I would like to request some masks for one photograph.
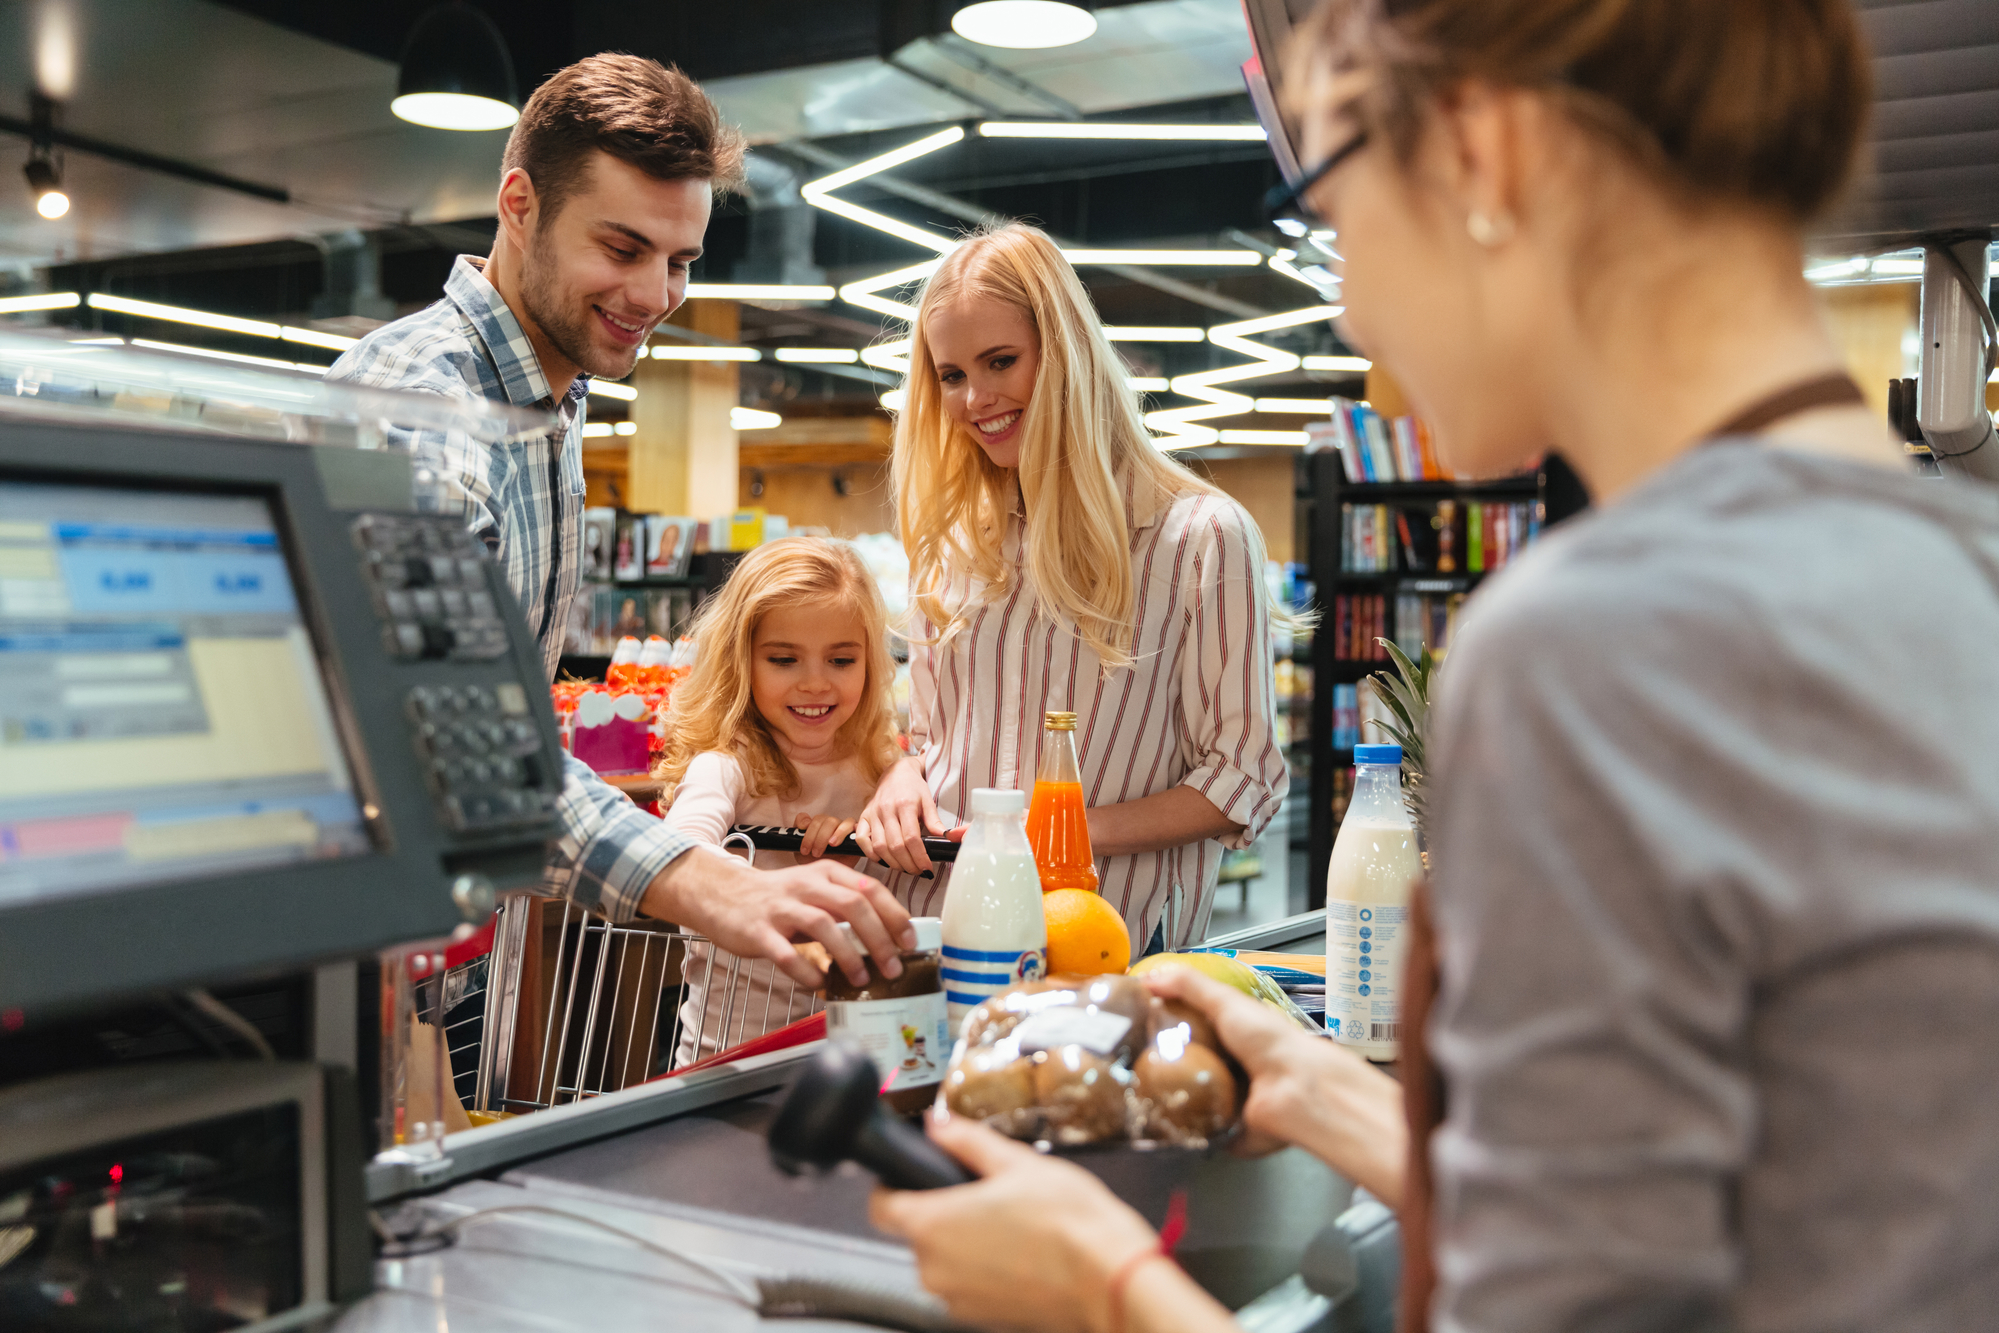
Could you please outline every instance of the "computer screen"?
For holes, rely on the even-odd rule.
[[[270,505],[258,496],[0,481],[0,907],[372,850]]]

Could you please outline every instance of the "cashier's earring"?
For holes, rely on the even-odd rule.
[[[1478,210],[1474,210],[1468,214],[1466,226],[1469,235],[1477,244],[1490,249],[1502,245],[1512,238],[1516,227],[1515,221],[1511,213],[1503,213],[1493,216]]]

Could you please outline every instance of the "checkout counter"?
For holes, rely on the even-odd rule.
[[[274,975],[308,975],[317,1001],[308,1060],[137,1062],[0,1086],[0,1325],[273,1329],[750,1328],[782,1316],[786,1326],[949,1328],[903,1249],[868,1226],[864,1173],[793,1179],[774,1169],[764,1137],[782,1093],[814,1046],[755,1055],[448,1134],[424,1123],[414,1104],[374,1116],[369,1050],[403,1027],[393,990],[356,981],[388,949],[437,955],[487,922],[501,894],[533,886],[560,787],[560,743],[535,647],[496,567],[394,444],[412,429],[453,429],[494,440],[547,431],[547,420],[501,407],[468,416],[441,402],[106,348],[0,338],[0,497],[0,656],[9,684],[0,719],[0,1037],[130,998]],[[1392,1218],[1294,1149],[1259,1161],[1181,1151],[1089,1153],[1077,1158],[1158,1224],[1175,1190],[1187,1191],[1186,1268],[1258,1330],[1388,1329],[1395,1260]],[[1244,948],[1323,950],[1322,913],[1209,941]]]

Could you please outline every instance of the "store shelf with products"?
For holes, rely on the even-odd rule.
[[[704,599],[724,582],[745,551],[696,552],[687,557],[685,572],[677,575],[659,574],[603,581],[586,578],[579,590],[558,671],[558,678],[603,679],[618,638],[629,636],[642,639],[655,634],[673,641],[685,633],[693,615]]]
[[[1351,779],[1351,753],[1361,726],[1358,686],[1370,674],[1395,669],[1379,638],[1388,638],[1415,658],[1424,647],[1444,652],[1463,602],[1485,578],[1519,556],[1547,525],[1578,511],[1587,502],[1572,472],[1555,459],[1535,474],[1482,481],[1367,482],[1351,480],[1352,464],[1337,448],[1323,448],[1298,457],[1298,493],[1307,553],[1306,573],[1320,617],[1317,634],[1298,654],[1310,671],[1309,721],[1299,742],[1303,761],[1293,760],[1294,779],[1305,778],[1311,794],[1306,831],[1310,906],[1323,906],[1328,859]]]

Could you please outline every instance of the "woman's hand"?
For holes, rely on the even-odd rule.
[[[802,863],[824,858],[828,849],[846,840],[857,828],[857,821],[830,815],[812,816],[800,811],[792,816],[792,826],[805,830],[797,856]]]
[[[1094,1176],[1071,1163],[1039,1153],[960,1116],[931,1122],[931,1137],[984,1179],[962,1187],[920,1192],[875,1191],[869,1212],[875,1227],[906,1239],[914,1250],[923,1284],[945,1301],[953,1317],[982,1326],[1046,1330],[1062,1333],[1124,1333],[1111,1328],[1111,1279],[1128,1263],[1157,1248],[1159,1239],[1147,1223]],[[1200,1310],[1203,1294],[1167,1263],[1156,1261],[1132,1276],[1165,1281],[1167,1269],[1189,1290],[1174,1294],[1174,1304],[1227,1326],[1225,1312]],[[1217,1325],[1191,1317],[1182,1327],[1207,1328]]]
[[[1399,1207],[1403,1191],[1407,1136],[1399,1084],[1358,1055],[1325,1038],[1312,1035],[1276,1009],[1188,968],[1175,966],[1143,977],[1155,995],[1181,1000],[1210,1019],[1219,1038],[1248,1074],[1251,1082],[1241,1115],[1247,1132],[1237,1149],[1248,1153],[1267,1152],[1285,1144],[1301,1146],[1393,1208]]]
[[[915,755],[898,760],[884,775],[862,815],[853,835],[871,859],[880,861],[906,873],[917,874],[934,869],[921,844],[924,835],[941,833],[944,825],[923,773],[922,760]]]

